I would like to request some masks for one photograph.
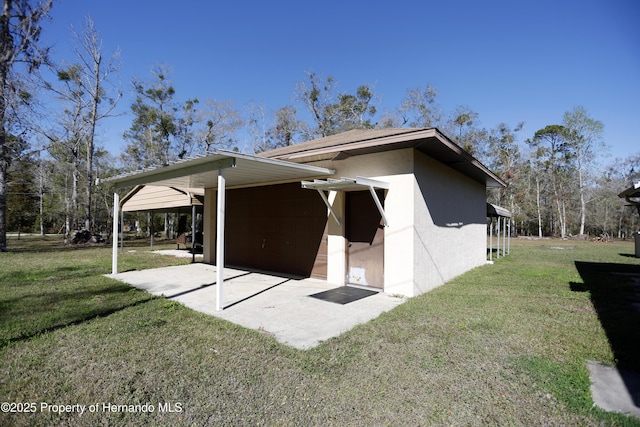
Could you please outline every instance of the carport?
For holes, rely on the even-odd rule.
[[[152,218],[155,213],[176,213],[180,215],[186,211],[191,213],[191,238],[193,257],[195,260],[195,253],[193,249],[196,224],[196,214],[199,209],[202,213],[204,198],[204,189],[186,189],[171,187],[163,187],[148,185],[137,185],[124,196],[120,201],[120,222],[124,227],[124,213],[145,212],[149,214],[150,224]],[[154,231],[151,224],[149,231],[150,233],[150,245],[153,249],[154,237]],[[121,251],[124,245],[123,236],[122,232],[120,241]],[[180,232],[180,226],[177,231]]]
[[[501,226],[502,228],[502,255],[506,256],[510,251],[511,223],[511,212],[504,208],[487,202],[487,216],[490,220],[489,225],[489,262],[493,262],[493,236],[496,235],[497,251],[496,253],[499,260],[500,254]],[[494,218],[495,220],[495,232],[494,229]]]
[[[223,150],[218,150],[206,155],[176,162],[166,166],[146,169],[110,178],[104,181],[115,184],[116,190],[126,187],[151,184],[164,187],[216,190],[216,266],[225,267],[225,230],[226,188],[253,187],[327,177],[336,173],[332,169],[265,158]],[[217,281],[216,310],[223,310],[223,268],[216,268]],[[117,236],[119,228],[119,214],[120,204],[118,192],[114,192],[114,216],[113,235]],[[118,262],[117,238],[113,238],[112,274],[117,274]],[[205,219],[207,206],[213,206],[212,202],[207,200],[207,193],[205,190]],[[211,226],[205,221],[205,235],[210,231],[206,228]]]

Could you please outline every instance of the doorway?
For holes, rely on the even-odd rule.
[[[382,217],[369,191],[346,192],[346,210],[345,235],[347,242],[347,283],[378,288],[383,288],[384,284],[384,225]],[[384,207],[384,190],[376,190],[379,199]]]

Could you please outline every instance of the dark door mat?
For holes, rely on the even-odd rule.
[[[378,293],[379,292],[353,287],[344,286],[311,295],[309,296],[322,300],[344,305],[345,304],[364,298]]]

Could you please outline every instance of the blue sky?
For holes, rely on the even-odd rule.
[[[43,42],[53,45],[54,59],[70,58],[71,25],[80,30],[90,14],[103,40],[105,54],[119,47],[123,64],[119,77],[126,93],[131,89],[131,77],[150,78],[149,68],[161,62],[173,68],[172,78],[178,101],[190,98],[232,100],[238,109],[250,102],[262,102],[269,111],[293,103],[292,96],[296,83],[305,80],[305,70],[337,78],[341,90],[352,92],[361,84],[372,84],[379,112],[397,107],[408,89],[432,84],[438,92],[438,102],[446,112],[465,104],[478,113],[482,127],[491,128],[502,122],[512,125],[525,121],[524,139],[548,124],[560,123],[563,113],[580,104],[605,125],[604,136],[614,158],[640,152],[640,24],[640,2],[633,0],[476,1],[405,1],[385,2],[332,0],[314,2],[234,0],[225,2],[146,0],[56,0],[43,34]],[[121,136],[131,123],[130,114],[103,122],[100,142],[115,155],[125,145]],[[121,100],[118,111],[130,113],[131,96]]]

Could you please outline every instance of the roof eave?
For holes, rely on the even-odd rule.
[[[208,185],[186,185],[194,183],[166,184],[172,180],[193,176],[205,174],[209,176],[223,169],[234,167],[237,160],[246,165],[252,165],[262,169],[258,172],[265,172],[267,176],[270,171],[276,171],[279,180],[288,179],[295,181],[301,178],[307,179],[313,177],[332,175],[336,172],[330,169],[275,159],[264,158],[223,150],[219,150],[208,155],[180,161],[166,166],[137,171],[105,179],[104,181],[115,184],[116,188],[131,186],[159,183],[158,185],[188,188],[204,188]],[[270,183],[270,181],[263,176],[251,181],[257,185]],[[232,187],[234,183],[228,182],[227,187]],[[284,170],[286,176],[281,176]],[[215,187],[215,183],[209,186]]]
[[[640,182],[634,184],[630,187],[618,194],[618,197],[623,198],[629,201],[629,198],[634,197],[640,197]]]
[[[470,177],[475,180],[491,188],[505,188],[507,185],[503,180],[441,132],[436,128],[426,128],[380,137],[369,138],[353,141],[339,142],[323,147],[304,149],[304,143],[296,151],[279,154],[275,149],[273,158],[301,163],[330,159],[339,160],[356,155],[387,151],[402,148],[415,148]],[[430,145],[435,139],[440,145],[455,155],[454,161],[446,161],[444,153],[438,154],[438,150]],[[462,164],[469,165],[472,169],[463,171],[470,168],[461,167]],[[263,154],[269,156],[268,152]]]

